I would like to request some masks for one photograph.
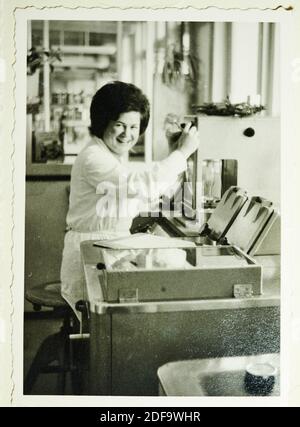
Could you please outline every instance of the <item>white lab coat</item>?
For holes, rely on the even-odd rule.
[[[186,160],[180,151],[176,150],[165,159],[155,163],[149,168],[145,167],[142,171],[137,172],[130,169],[129,164],[125,165],[117,156],[112,153],[101,139],[92,136],[90,141],[77,157],[71,173],[71,186],[69,210],[67,216],[67,223],[68,231],[65,237],[61,269],[62,295],[74,309],[76,302],[81,299],[86,299],[83,272],[80,254],[80,243],[85,240],[104,239],[128,235],[132,220],[140,211],[146,209],[145,204],[166,191],[186,168]],[[125,193],[129,197],[123,197]]]

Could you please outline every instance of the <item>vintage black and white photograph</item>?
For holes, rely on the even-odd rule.
[[[31,19],[27,21],[26,86],[26,178],[24,304],[24,395],[204,396],[280,396],[280,274],[280,22],[133,21],[100,20],[95,13],[95,20]]]
[[[16,206],[24,220],[14,228],[18,236],[14,296],[20,351],[16,356],[13,375],[18,378],[17,390],[24,399],[36,399],[80,396],[84,399],[115,397],[159,397],[165,406],[169,398],[240,398],[249,405],[261,400],[274,405],[282,397],[282,319],[280,306],[284,293],[281,286],[282,162],[282,38],[284,26],[277,15],[240,13],[236,15],[197,10],[164,12],[87,9],[30,9],[16,12],[16,124],[15,129],[16,153],[20,166],[16,171],[23,192],[17,190]]]

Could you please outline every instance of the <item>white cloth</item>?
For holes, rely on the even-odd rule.
[[[145,168],[141,171],[132,171],[129,165],[122,164],[121,160],[111,152],[101,139],[94,137],[79,154],[73,166],[71,176],[71,188],[67,218],[68,231],[65,238],[61,270],[62,295],[73,308],[77,301],[85,298],[85,290],[83,273],[80,254],[80,242],[85,240],[113,238],[128,234],[133,218],[138,214],[141,207],[141,195],[157,196],[164,193],[176,180],[179,174],[186,170],[186,161],[181,152],[176,150],[165,159],[155,163],[149,168]],[[125,210],[123,204],[119,203],[120,182],[125,183],[129,196]],[[107,196],[111,189],[118,189],[116,199]],[[108,202],[115,201],[112,208],[107,209]]]
[[[88,240],[96,240],[107,239],[120,236],[120,233],[104,232],[79,232],[70,230],[65,235],[61,269],[61,281],[62,285],[61,289],[61,293],[64,298],[72,308],[80,320],[80,313],[76,312],[75,305],[78,300],[86,300],[87,298],[83,268],[81,260],[80,247],[80,242]],[[125,232],[124,235],[129,234]]]

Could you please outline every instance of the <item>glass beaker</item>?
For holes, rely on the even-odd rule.
[[[221,178],[222,164],[222,160],[211,159],[207,159],[203,161],[202,168],[203,193],[203,199],[204,203],[210,204],[215,202],[219,200],[221,196]]]

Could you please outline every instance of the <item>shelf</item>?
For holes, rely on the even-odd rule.
[[[65,119],[64,122],[65,126],[70,127],[87,127],[91,124],[89,123],[91,122],[82,120],[77,120]]]
[[[61,53],[74,54],[78,54],[99,55],[115,55],[117,50],[116,45],[91,46],[88,46],[66,45],[64,46],[52,46],[53,51],[54,50],[58,50],[59,49]]]
[[[96,78],[95,76],[100,72],[102,72],[102,70],[92,67],[94,68],[76,68],[78,69],[69,68],[62,66],[59,67],[56,65],[54,70],[51,76],[55,75],[55,78],[66,83],[70,80],[74,79],[77,80],[88,79],[92,80]]]
[[[60,63],[55,64],[55,69],[57,73],[60,69],[76,67],[82,69],[91,69],[97,71],[103,71],[107,70],[111,67],[111,63],[109,57],[110,56],[102,56],[98,58],[90,57],[74,58],[76,57],[68,58],[64,57]]]
[[[64,177],[71,175],[72,164],[54,163],[31,163],[27,164],[26,171],[26,178],[39,177]]]

